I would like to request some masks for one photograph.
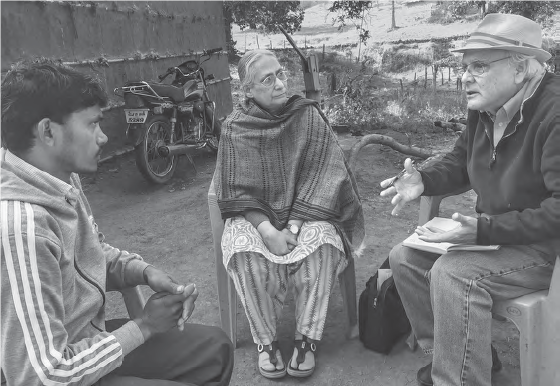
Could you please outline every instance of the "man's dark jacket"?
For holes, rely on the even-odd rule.
[[[477,244],[530,245],[543,252],[552,262],[560,251],[560,77],[547,72],[532,97],[527,99],[508,125],[497,146],[493,147],[493,123],[487,113],[469,109],[466,128],[451,151],[441,161],[421,172],[425,188],[423,195],[440,195],[450,193],[469,184],[477,194],[476,210],[479,214]],[[520,124],[521,112],[524,116]]]

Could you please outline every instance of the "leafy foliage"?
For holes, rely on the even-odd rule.
[[[552,16],[555,12],[555,1],[497,1],[489,3],[488,13],[507,13],[520,15],[535,21],[543,26],[548,26],[552,24]]]
[[[223,11],[226,28],[226,38],[230,54],[235,52],[235,42],[232,38],[231,29],[232,22],[236,24],[242,29],[249,28],[257,30],[263,33],[270,33],[279,32],[279,27],[283,27],[287,32],[291,33],[300,30],[305,12],[301,6],[299,1],[234,1],[228,0],[223,2]]]
[[[336,15],[333,19],[333,24],[338,26],[339,31],[340,30],[347,25],[347,22],[352,21],[359,33],[360,41],[365,43],[370,36],[369,30],[367,30],[362,27],[362,23],[358,24],[357,22],[362,20],[364,13],[368,11],[372,6],[372,1],[334,1],[328,9],[329,13],[335,13]]]

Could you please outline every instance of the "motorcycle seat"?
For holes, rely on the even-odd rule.
[[[171,98],[175,103],[179,103],[183,101],[185,97],[183,87],[177,87],[170,85],[163,84],[157,83],[149,83],[150,86],[159,96]]]

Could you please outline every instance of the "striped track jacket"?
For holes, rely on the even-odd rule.
[[[73,174],[69,184],[35,168],[9,152],[2,151],[0,217],[1,248],[1,367],[9,385],[53,385],[91,385],[121,364],[124,356],[144,342],[142,334],[136,323],[132,321],[112,333],[105,332],[105,291],[144,283],[142,275],[147,264],[137,255],[116,249],[103,242],[103,234],[98,233],[88,202],[81,188],[79,177]]]

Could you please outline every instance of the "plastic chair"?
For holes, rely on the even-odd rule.
[[[560,385],[560,368],[559,364],[560,352],[560,256],[557,257],[550,288],[546,290],[536,292],[519,297],[507,300],[496,301],[493,305],[492,311],[495,317],[497,315],[512,321],[520,332],[520,365],[522,386],[545,386]],[[466,192],[471,188],[465,187],[452,194],[444,196],[421,196],[418,225],[422,225],[438,214],[441,201],[445,197]]]
[[[212,181],[208,194],[208,201],[211,225],[212,229],[217,279],[218,296],[222,329],[227,333],[235,348],[237,339],[237,304],[238,300],[236,290],[233,282],[229,276],[223,264],[223,257],[221,247],[221,240],[224,228],[224,223],[217,202],[217,198],[214,188],[214,182]],[[346,336],[349,340],[358,337],[358,327],[356,297],[356,286],[354,262],[353,258],[350,258],[347,267],[339,276],[339,283],[343,299],[343,303],[348,320],[348,328]]]

